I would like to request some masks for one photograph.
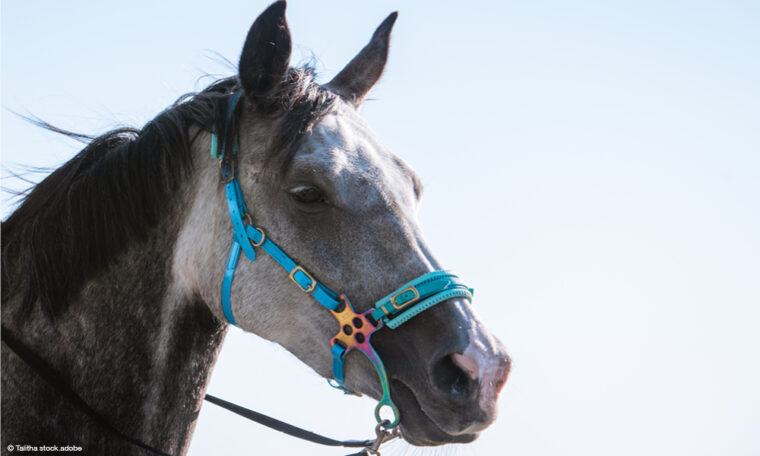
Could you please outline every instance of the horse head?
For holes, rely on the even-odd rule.
[[[385,19],[359,54],[327,85],[316,84],[308,70],[289,67],[291,38],[285,17],[285,2],[276,2],[263,12],[250,28],[240,59],[238,79],[242,95],[234,110],[232,126],[240,144],[235,172],[248,209],[258,228],[322,284],[348,298],[358,313],[370,310],[377,301],[408,281],[442,267],[424,240],[417,216],[423,189],[420,179],[408,164],[387,149],[360,116],[358,108],[384,71],[396,12]],[[496,398],[507,377],[511,363],[501,343],[478,320],[468,299],[454,298],[439,303],[397,328],[380,327],[371,340],[386,368],[392,397],[400,412],[402,434],[412,444],[429,445],[471,441],[496,418]],[[333,376],[330,340],[341,330],[333,316],[308,293],[294,283],[271,256],[259,253],[254,262],[240,259],[229,297],[237,326],[279,344],[327,379]],[[220,293],[233,231],[223,186],[219,184],[219,165],[208,156],[212,136],[201,132],[193,153],[200,168],[190,208],[176,245],[173,274],[188,292],[200,296],[220,319],[226,320]],[[354,350],[345,357],[345,387],[379,399],[383,392],[374,367],[367,358]]]

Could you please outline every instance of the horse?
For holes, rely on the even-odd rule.
[[[471,442],[496,419],[496,400],[509,374],[510,360],[502,344],[475,315],[468,290],[454,295],[438,293],[435,303],[413,308],[414,316],[395,328],[381,322],[409,303],[421,304],[421,280],[437,275],[442,267],[425,242],[416,215],[424,188],[417,174],[378,140],[357,110],[385,70],[395,12],[377,28],[368,44],[327,84],[318,84],[311,66],[290,67],[291,38],[285,15],[285,1],[274,2],[254,21],[245,40],[236,75],[216,81],[198,93],[182,97],[140,129],[121,128],[91,139],[83,150],[32,188],[17,209],[2,224],[2,453],[11,454],[13,443],[73,444],[89,454],[145,454],[146,445],[167,454],[186,454],[214,363],[231,324],[283,346],[322,377],[335,380],[344,391],[367,395],[393,407],[401,436],[412,445],[427,446]],[[360,334],[362,324],[373,326],[372,353],[354,350],[335,357],[338,335]],[[295,266],[283,272],[283,259],[264,247],[278,245]],[[340,303],[327,312],[317,292]],[[464,289],[447,273],[445,290]],[[347,325],[335,315],[352,310]]]

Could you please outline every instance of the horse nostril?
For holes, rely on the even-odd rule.
[[[437,389],[451,395],[459,401],[467,401],[475,389],[474,383],[469,375],[454,362],[451,355],[447,355],[439,360],[433,367],[433,382]]]

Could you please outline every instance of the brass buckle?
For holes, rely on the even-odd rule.
[[[226,179],[220,179],[221,183],[225,185],[231,182],[235,179],[235,167],[234,162],[231,158],[227,157],[223,157],[219,160],[220,174],[221,176],[221,170],[225,160],[228,162],[230,170],[230,176]]]
[[[306,293],[311,293],[316,287],[316,281],[304,268],[300,266],[296,266],[289,274],[290,279],[301,289]],[[311,280],[311,284],[308,288],[304,289],[299,282],[297,282],[294,276],[299,271],[305,275]]]
[[[399,310],[418,300],[420,296],[419,291],[413,286],[411,286],[391,296],[389,300],[395,309]],[[414,294],[414,297],[400,305],[397,304],[396,298],[401,295],[411,290]]]

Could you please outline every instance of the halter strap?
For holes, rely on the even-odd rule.
[[[226,120],[222,130],[221,144],[216,131],[212,132],[211,145],[211,155],[220,161],[220,178],[225,187],[226,198],[234,233],[222,283],[221,298],[224,315],[230,323],[237,325],[231,306],[231,288],[241,251],[252,262],[256,260],[255,247],[260,247],[286,271],[293,282],[304,292],[310,294],[338,320],[341,330],[331,341],[332,347],[334,386],[349,394],[353,392],[344,385],[344,364],[347,353],[354,349],[360,350],[371,361],[377,372],[384,393],[375,410],[375,416],[378,423],[385,423],[380,416],[381,407],[389,406],[394,414],[394,421],[389,424],[389,428],[397,426],[400,418],[398,410],[391,398],[388,378],[383,362],[370,343],[370,336],[378,329],[384,325],[394,329],[425,310],[443,301],[454,298],[464,298],[471,302],[473,290],[469,288],[451,271],[431,271],[407,283],[375,303],[374,307],[363,313],[356,313],[347,298],[332,291],[291,258],[265,234],[264,230],[253,223],[253,219],[245,204],[237,176],[236,164],[239,147],[237,136],[229,132],[232,116],[242,93],[237,91],[232,97],[228,106]]]

